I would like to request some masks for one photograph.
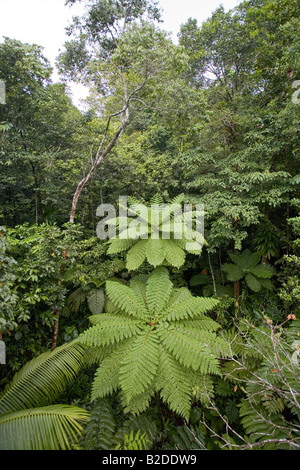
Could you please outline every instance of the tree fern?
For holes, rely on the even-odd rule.
[[[139,268],[146,259],[154,267],[166,264],[179,268],[185,263],[185,252],[190,252],[196,254],[201,254],[203,245],[205,242],[198,233],[196,238],[195,231],[192,227],[194,219],[200,215],[202,216],[202,212],[198,210],[183,211],[182,205],[184,201],[184,195],[180,195],[172,200],[169,205],[164,205],[161,196],[157,195],[152,198],[148,207],[143,206],[145,214],[140,212],[141,205],[135,201],[129,208],[129,215],[139,217],[136,219],[130,219],[128,227],[115,238],[109,240],[109,245],[108,254],[114,254],[127,251],[127,270],[135,270]],[[112,219],[111,223],[120,228],[122,226],[120,218]]]
[[[129,287],[116,282],[107,282],[107,295],[115,308],[114,312],[98,316],[94,325],[80,336],[78,340],[83,344],[106,347],[113,345],[113,351],[104,358],[97,370],[92,388],[92,399],[102,398],[118,390],[126,411],[137,414],[147,408],[156,390],[168,406],[180,415],[188,419],[191,402],[193,398],[193,384],[188,377],[196,372],[203,375],[220,374],[219,358],[226,356],[225,341],[216,334],[220,326],[205,314],[215,308],[218,303],[215,299],[194,298],[186,288],[176,289],[170,280],[168,270],[163,267],[158,267],[150,275],[145,284],[134,278]]]
[[[81,444],[82,450],[148,450],[157,438],[158,432],[155,424],[147,415],[143,414],[136,417],[131,416],[121,419],[119,405],[114,401],[106,398],[96,402],[92,407],[90,419],[85,429]]]
[[[228,280],[234,282],[244,279],[250,289],[255,292],[259,292],[263,287],[271,290],[273,286],[270,280],[275,273],[275,270],[270,265],[264,264],[260,264],[261,253],[252,253],[247,249],[239,254],[231,254],[229,255],[233,263],[231,264],[224,264],[221,269],[226,272]]]

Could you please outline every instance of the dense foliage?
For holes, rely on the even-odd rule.
[[[193,17],[182,25],[177,45],[161,27],[159,2],[148,0],[91,0],[82,18],[76,16],[68,30],[69,39],[57,59],[62,82],[51,82],[51,68],[40,47],[5,37],[0,44],[0,79],[6,86],[6,104],[0,104],[0,337],[6,346],[6,364],[0,364],[0,449],[46,449],[129,450],[146,449],[217,450],[300,449],[300,219],[299,215],[300,107],[300,8],[298,0],[246,0],[229,12],[221,6],[200,26]],[[101,203],[118,205],[120,195],[129,197],[132,221],[127,238],[99,239],[98,224],[104,215],[96,210]],[[184,220],[178,206],[204,207],[205,237],[192,249],[176,235]],[[75,108],[67,92],[70,79],[85,84],[90,90],[85,112]],[[139,216],[140,204],[145,208],[137,234],[134,216]],[[109,227],[122,227],[121,216],[109,221]],[[147,221],[157,219],[155,238]],[[162,203],[177,207],[171,215]],[[81,0],[66,0],[69,6]],[[164,233],[167,218],[169,237]]]

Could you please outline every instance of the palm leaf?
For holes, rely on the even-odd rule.
[[[89,413],[85,410],[77,407],[64,405],[54,405],[45,407],[22,410],[10,413],[7,413],[0,417],[0,450],[67,450],[71,449],[73,443],[77,443],[84,430],[82,424],[86,422],[89,418]]]
[[[7,385],[0,397],[0,414],[43,405],[50,403],[61,393],[69,382],[76,376],[83,364],[86,354],[84,347],[77,342],[73,342],[57,348],[53,351],[44,353],[26,364],[13,378],[11,382]]]

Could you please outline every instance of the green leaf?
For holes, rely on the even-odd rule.
[[[13,378],[11,382],[5,388],[0,397],[0,414],[44,405],[50,403],[57,398],[67,385],[76,375],[84,364],[86,352],[83,346],[76,341],[56,348],[54,351],[44,353],[26,364]]]
[[[259,292],[261,289],[262,285],[260,281],[257,278],[251,274],[247,274],[245,278],[247,284],[251,290],[255,292]]]
[[[146,259],[146,252],[147,248],[148,240],[139,240],[129,251],[127,254],[127,258],[126,267],[129,271],[138,269]]]
[[[167,304],[169,300],[172,290],[173,285],[169,278],[169,274],[167,269],[163,267],[157,267],[152,273],[149,278],[147,282],[146,293],[147,303],[149,312],[153,315],[158,314],[163,311]]]
[[[189,372],[182,368],[181,364],[174,358],[172,354],[168,352],[164,345],[160,345],[159,354],[158,376],[157,377],[155,387],[160,393],[161,397],[165,403],[167,403],[171,409],[183,417],[188,421],[191,408],[191,402],[192,386]]]
[[[147,309],[140,296],[136,295],[133,289],[120,283],[112,281],[106,281],[106,291],[109,298],[114,304],[124,312],[133,317],[142,319],[143,318],[148,318],[148,313]]]
[[[166,253],[164,241],[160,239],[149,239],[147,244],[146,251],[147,259],[149,263],[155,267],[162,265],[165,259]]]
[[[15,412],[7,413],[0,417],[0,450],[70,450],[73,444],[78,442],[84,430],[83,425],[89,420],[89,413],[85,410],[74,406],[60,405],[54,405],[45,407],[21,410]]]
[[[268,279],[270,279],[275,273],[275,272],[274,268],[268,265],[259,265],[254,267],[250,270],[253,275],[259,278]]]
[[[150,328],[146,328],[135,340],[131,348],[122,361],[122,364],[120,370],[120,384],[128,405],[134,397],[143,393],[149,387],[155,376],[158,363],[158,338],[155,331]]]
[[[120,386],[119,381],[119,373],[122,362],[127,353],[129,352],[135,342],[135,338],[129,338],[122,343],[118,345],[111,355],[105,358],[102,362],[99,368],[97,369],[92,387],[92,392],[91,399],[92,401],[98,398],[103,398],[117,390]]]
[[[114,314],[103,314],[92,317],[92,321],[94,321],[95,325],[81,334],[78,338],[78,341],[89,346],[104,346],[120,342],[137,334],[141,331],[141,325],[139,320],[130,318],[124,315]]]
[[[238,266],[234,264],[225,264],[223,265],[222,266],[222,270],[227,273],[227,276],[228,280],[234,282],[240,280],[244,275],[244,274],[241,268]]]
[[[105,301],[105,297],[103,289],[92,289],[89,293],[87,297],[88,304],[90,310],[93,315],[101,314],[103,312]]]

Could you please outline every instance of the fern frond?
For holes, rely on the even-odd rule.
[[[196,371],[197,370],[203,374],[213,374],[220,375],[221,373],[218,359],[212,354],[210,352],[206,345],[193,338],[184,332],[184,330],[180,331],[176,328],[170,325],[169,328],[165,329],[160,328],[158,329],[161,340],[169,352],[173,354],[176,359],[183,365],[188,368],[191,368]]]
[[[185,328],[187,332],[188,331],[192,332],[199,331],[205,331],[214,332],[218,331],[221,327],[222,326],[210,318],[205,316],[199,318],[184,320],[175,321],[172,325],[176,327]]]
[[[82,446],[84,450],[109,450],[113,448],[114,436],[116,429],[116,423],[113,415],[111,402],[107,399],[103,399],[94,405],[92,409],[89,422],[85,429],[83,442]]]
[[[114,437],[114,441],[115,445],[122,444],[123,440],[124,434],[129,434],[132,430],[135,434],[139,430],[146,436],[147,440],[147,450],[152,443],[157,439],[158,434],[158,430],[154,420],[150,419],[151,418],[144,413],[137,416],[131,416],[123,423],[122,427],[117,430]]]
[[[88,294],[87,298],[88,304],[90,310],[93,315],[101,314],[103,312],[105,301],[105,297],[103,289],[92,289]]]
[[[146,248],[146,254],[148,262],[153,266],[156,267],[163,264],[166,255],[165,246],[164,240],[160,239],[149,239]]]
[[[241,279],[243,279],[242,278],[244,274],[241,268],[238,266],[234,264],[223,264],[222,266],[222,270],[227,273],[227,279],[230,281],[235,282]]]
[[[150,204],[152,205],[156,205],[154,204],[160,205],[164,203],[162,196],[159,194],[154,195],[150,200]]]
[[[135,417],[136,417],[148,409],[154,394],[154,390],[152,384],[144,391],[144,392],[138,395],[135,395],[133,399],[128,402],[127,398],[124,393],[121,393],[122,404],[124,408],[124,413],[129,413]]]
[[[132,248],[128,251],[126,261],[126,267],[129,271],[133,271],[139,268],[143,263],[146,259],[147,253],[147,248],[148,240],[140,240],[134,244]]]
[[[141,330],[140,322],[136,319],[129,318],[125,315],[113,314],[102,314],[92,321],[96,322],[95,325],[84,332],[78,337],[78,341],[83,344],[90,346],[106,346],[111,344],[118,343],[126,339],[138,334]]]
[[[121,239],[117,238],[115,239],[111,239],[108,241],[109,245],[107,252],[108,255],[117,254],[128,249],[132,247],[132,246],[135,242],[135,240],[131,239]]]
[[[147,278],[146,282],[142,282],[141,280],[134,278],[130,280],[130,287],[143,304],[146,306],[147,302],[146,293],[146,283],[148,279]]]
[[[120,370],[120,384],[128,405],[134,397],[143,393],[152,382],[156,373],[158,362],[158,338],[155,332],[149,326],[145,331],[141,332],[124,358],[123,358]]]
[[[275,272],[274,268],[269,265],[257,265],[250,270],[253,275],[259,278],[266,279],[270,279],[275,273]]]
[[[192,318],[199,316],[200,317],[205,313],[211,310],[217,306],[219,302],[218,300],[211,298],[207,298],[195,297],[182,303],[177,303],[176,307],[171,306],[164,314],[164,319],[169,320],[174,320],[172,321],[178,320]]]
[[[92,388],[91,400],[93,401],[98,398],[103,398],[117,390],[119,387],[119,371],[123,360],[126,355],[130,350],[134,344],[135,338],[131,338],[126,340],[117,347],[111,355],[105,358],[96,372],[93,383]]]
[[[173,285],[169,278],[169,274],[167,269],[163,267],[158,267],[160,268],[156,268],[150,276],[147,282],[146,292],[147,304],[149,312],[154,316],[158,314],[163,311],[169,300],[171,295]]]
[[[125,450],[129,451],[146,450],[147,440],[147,438],[145,434],[141,435],[141,431],[139,430],[135,435],[132,430],[129,435],[125,434],[124,435],[124,440],[123,444],[118,444],[115,448],[115,450]]]
[[[118,308],[129,315],[134,317],[140,319],[148,318],[149,314],[144,303],[141,299],[140,296],[136,295],[134,291],[129,287],[122,284],[111,281],[106,281],[106,291],[109,298]]]
[[[185,260],[185,253],[183,249],[178,246],[174,241],[170,239],[171,240],[162,240],[163,243],[165,248],[165,260],[172,266],[179,268],[184,264]]]
[[[179,362],[167,350],[162,344],[159,351],[159,358],[158,373],[156,381],[156,390],[160,392],[160,395],[164,402],[169,405],[170,408],[188,421],[190,415],[191,405],[192,385],[189,372],[183,369]]]

